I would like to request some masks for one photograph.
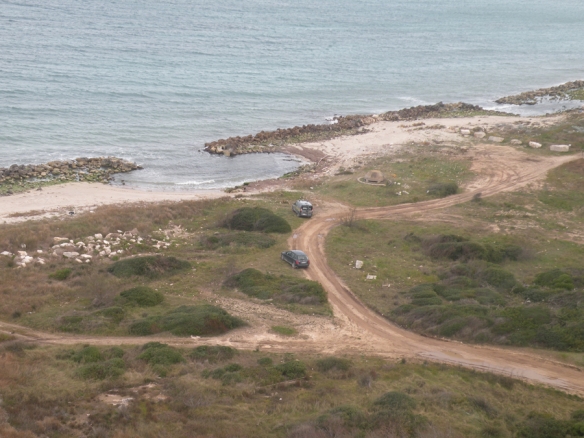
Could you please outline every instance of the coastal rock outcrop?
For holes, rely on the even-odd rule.
[[[58,180],[67,181],[88,181],[107,182],[113,174],[128,172],[143,168],[135,163],[119,158],[113,157],[95,157],[91,158],[82,157],[71,160],[63,160],[53,161],[43,164],[34,164],[22,165],[14,164],[7,168],[0,168],[0,184],[5,183],[12,183],[35,180],[44,181]]]
[[[485,110],[479,106],[462,103],[445,104],[440,102],[433,105],[423,105],[375,115],[361,115],[335,116],[326,124],[312,124],[283,129],[278,129],[274,131],[262,131],[254,135],[232,137],[215,141],[205,144],[204,150],[213,154],[220,154],[228,156],[251,153],[274,152],[282,145],[304,142],[320,141],[343,135],[354,135],[361,131],[369,125],[379,121],[410,121],[428,118],[435,118],[447,116],[454,117],[462,117],[478,113],[496,115],[509,114]]]
[[[584,80],[577,80],[553,87],[540,89],[532,91],[525,92],[515,95],[504,97],[496,100],[496,103],[502,104],[525,105],[534,105],[546,97],[561,100],[571,100],[571,93],[584,89]]]

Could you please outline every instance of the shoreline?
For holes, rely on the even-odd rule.
[[[227,192],[217,189],[198,189],[187,191],[153,191],[94,183],[76,182],[48,186],[0,198],[0,225],[44,218],[62,218],[85,212],[104,205],[140,203],[176,202],[186,200],[199,200],[233,196],[247,196],[277,190],[289,190],[293,182],[300,178],[309,181],[331,176],[342,170],[362,166],[363,162],[382,156],[392,154],[407,148],[409,144],[436,145],[463,147],[474,144],[486,144],[493,143],[487,134],[507,125],[525,123],[534,126],[547,126],[555,124],[566,116],[566,112],[550,116],[529,117],[501,115],[423,119],[416,122],[394,121],[377,121],[368,125],[367,130],[356,135],[345,135],[326,140],[285,145],[280,152],[286,153],[310,160],[313,164],[303,172],[297,172],[289,177],[255,181]],[[475,135],[469,135],[474,130]]]

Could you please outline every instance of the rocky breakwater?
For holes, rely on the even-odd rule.
[[[128,172],[143,168],[136,164],[120,158],[112,157],[104,157],[86,158],[82,157],[73,160],[53,161],[43,164],[36,164],[22,165],[14,164],[7,168],[0,168],[0,184],[21,183],[27,181],[79,181],[108,182],[111,178],[113,174]]]
[[[524,92],[516,95],[504,97],[497,100],[495,102],[501,104],[524,105],[535,105],[545,98],[548,98],[558,100],[570,100],[574,98],[581,101],[580,95],[584,89],[584,81],[578,80],[579,81],[568,82],[558,86],[548,88],[544,88],[532,91]]]
[[[278,129],[274,131],[262,131],[254,135],[232,137],[215,141],[205,144],[205,151],[214,154],[221,154],[228,156],[250,153],[275,152],[285,145],[306,142],[321,141],[344,135],[353,135],[364,131],[367,126],[379,121],[409,121],[421,119],[444,117],[461,117],[480,114],[504,114],[498,112],[488,111],[478,106],[462,103],[445,104],[441,102],[433,105],[418,106],[376,115],[360,115],[336,116],[327,124],[312,124],[283,129]]]

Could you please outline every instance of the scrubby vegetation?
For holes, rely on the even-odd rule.
[[[49,275],[49,278],[57,280],[62,281],[66,280],[71,275],[72,271],[70,268],[65,268],[57,270]]]
[[[265,274],[253,268],[248,268],[230,277],[224,285],[237,288],[242,292],[249,296],[264,300],[272,299],[274,302],[286,304],[312,305],[321,306],[327,302],[326,294],[323,288],[319,283],[309,280],[294,277],[279,275]]]
[[[154,278],[163,275],[191,268],[191,264],[186,261],[180,260],[174,257],[152,256],[146,256],[142,257],[138,257],[121,260],[116,262],[109,267],[107,271],[118,277],[124,277],[141,276],[149,278]]]
[[[248,231],[259,231],[267,233],[288,233],[292,231],[290,224],[283,218],[275,214],[271,211],[267,209],[259,207],[246,207],[235,210],[224,219],[221,225],[230,229]]]
[[[168,331],[177,336],[187,336],[191,335],[204,336],[209,336],[221,334],[233,329],[243,326],[244,322],[238,318],[232,316],[224,310],[219,307],[208,304],[193,306],[181,306],[163,315],[147,317],[132,323],[129,328],[131,334],[142,336]]]
[[[0,345],[0,366],[2,370],[0,435],[19,438],[39,436],[98,436],[107,438],[119,436],[157,436],[163,438],[185,438],[193,436],[298,438],[331,436],[375,438],[382,436],[424,437],[429,436],[461,438],[470,436],[535,437],[582,436],[583,406],[580,398],[533,386],[511,378],[434,364],[412,364],[367,357],[346,358],[236,351],[227,347],[199,346],[193,349],[177,348],[151,341],[141,346],[114,347],[78,346],[73,348]]]
[[[429,195],[442,198],[448,196],[458,193],[458,184],[455,182],[450,182],[442,183],[438,182],[432,184],[428,187],[427,192]]]

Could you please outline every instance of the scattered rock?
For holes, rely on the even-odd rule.
[[[53,240],[54,244],[60,244],[65,242],[69,242],[69,239],[64,237],[54,237]]]
[[[355,264],[355,268],[357,269],[361,269],[363,266],[363,261],[360,260],[356,260]]]
[[[480,139],[485,137],[486,135],[486,133],[481,131],[476,131],[478,132],[474,132],[474,134],[473,134],[475,138],[479,138]]]
[[[465,135],[463,136],[467,136],[471,134],[471,131],[468,129],[460,129],[460,134]]]
[[[504,138],[495,136],[490,136],[488,139],[489,141],[497,143],[502,143],[504,140]]]
[[[372,275],[368,274],[367,273],[366,280],[376,280],[377,276],[376,275]]]
[[[571,145],[550,145],[550,150],[556,152],[569,152]]]
[[[63,254],[62,255],[67,258],[75,258],[79,256],[79,253],[77,252],[63,252]]]
[[[542,146],[543,145],[539,143],[534,141],[531,141],[527,144],[532,148],[541,148]]]
[[[509,142],[513,145],[521,145],[522,143],[522,141],[517,139],[513,139]]]

